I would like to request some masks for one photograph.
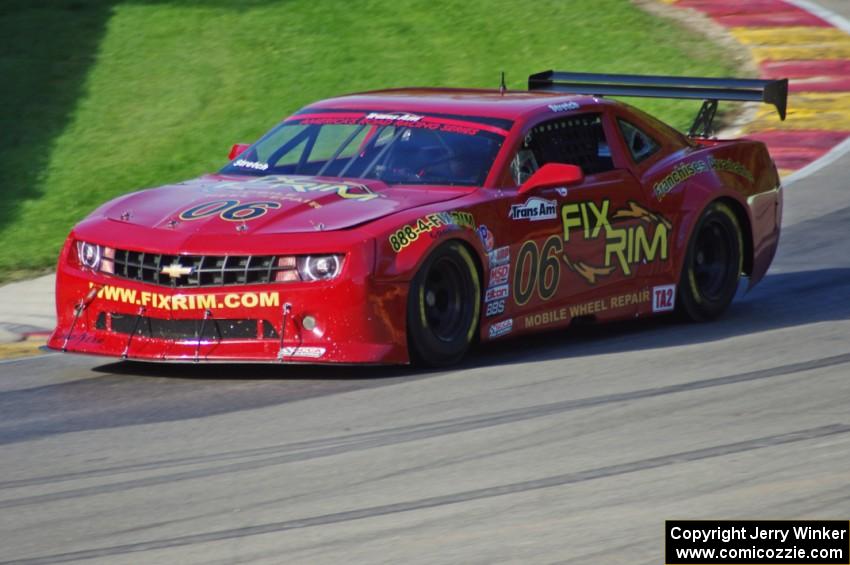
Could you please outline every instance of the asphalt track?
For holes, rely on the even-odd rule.
[[[689,325],[667,320],[571,330],[481,348],[457,370],[427,373],[404,369],[237,366],[155,366],[50,354],[0,365],[0,563],[405,563],[552,562],[654,564],[661,562],[665,518],[849,518],[850,495],[850,154],[787,188],[784,229],[779,255],[765,282],[747,295],[742,292],[725,318],[709,325]]]

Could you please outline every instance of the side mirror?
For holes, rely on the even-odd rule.
[[[584,180],[584,175],[582,169],[578,166],[569,164],[553,163],[549,163],[544,165],[532,174],[533,175],[519,187],[518,194],[523,194],[537,188],[550,188],[562,186],[574,185],[580,183]]]
[[[229,161],[234,159],[246,151],[250,146],[250,144],[244,143],[238,143],[233,145],[230,151],[229,156]]]

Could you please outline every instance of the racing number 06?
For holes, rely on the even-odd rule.
[[[563,243],[559,235],[552,235],[543,244],[542,249],[538,249],[536,242],[532,240],[525,241],[519,251],[513,280],[514,298],[515,302],[521,306],[527,303],[536,289],[538,296],[545,301],[553,297],[557,289],[560,278],[560,261],[559,256],[563,250]],[[528,264],[528,278],[523,277]]]
[[[189,221],[207,217],[218,214],[221,219],[228,221],[245,221],[254,219],[266,214],[269,209],[273,209],[280,208],[280,203],[271,201],[251,202],[240,204],[240,200],[220,200],[200,204],[183,211],[179,216],[180,219]]]

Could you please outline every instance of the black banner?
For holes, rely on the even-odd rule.
[[[665,526],[665,565],[701,565],[705,564],[764,565],[790,564],[807,565],[850,565],[850,521],[830,521],[728,520],[713,521],[691,520],[668,520]]]

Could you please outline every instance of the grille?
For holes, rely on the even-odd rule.
[[[274,282],[276,272],[293,267],[277,267],[277,256],[251,256],[167,255],[124,250],[115,250],[114,265],[114,276],[159,285],[174,287],[197,287],[255,284]],[[192,269],[189,273],[173,277],[161,271],[173,265]]]
[[[218,319],[210,318],[205,321],[192,319],[184,320],[171,320],[114,313],[110,313],[112,332],[129,335],[135,331],[134,335],[159,339],[180,340],[192,340],[196,339],[215,340],[242,339],[278,339],[278,333],[269,321],[264,320],[248,319]],[[203,326],[203,334],[199,335]]]

